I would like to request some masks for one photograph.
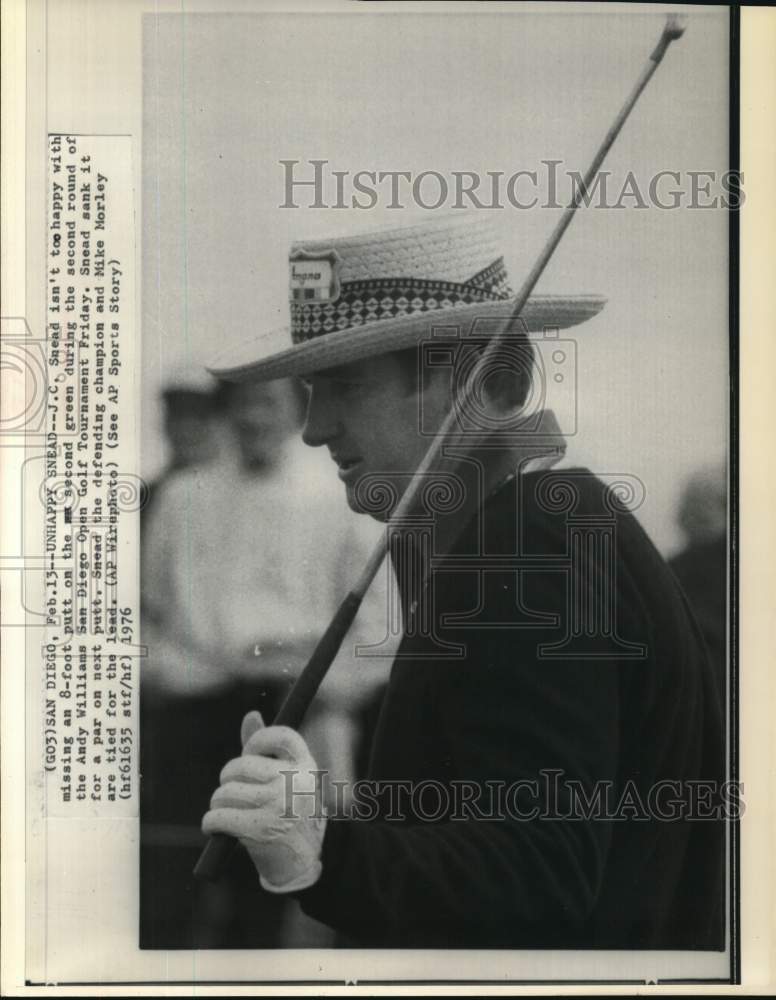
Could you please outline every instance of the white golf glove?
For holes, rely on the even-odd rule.
[[[322,776],[303,738],[294,730],[281,726],[265,727],[259,712],[249,712],[243,721],[241,731],[243,747],[242,756],[227,763],[220,775],[221,784],[211,798],[211,810],[203,817],[202,828],[206,836],[219,832],[238,838],[247,850],[259,873],[262,887],[270,892],[283,893],[304,889],[318,881],[322,868],[320,858],[326,822],[322,799]]]

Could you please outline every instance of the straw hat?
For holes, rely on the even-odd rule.
[[[289,255],[290,310],[290,337],[292,346],[288,346],[289,327],[259,335],[221,354],[208,368],[218,378],[230,380],[265,380],[304,374],[411,347],[443,327],[447,336],[467,336],[476,322],[488,321],[487,328],[492,335],[500,319],[509,320],[514,297],[498,242],[498,228],[489,218],[472,214],[436,219],[412,227],[383,229],[344,238],[296,242]],[[603,307],[606,299],[597,295],[548,295],[531,297],[520,317],[529,333],[569,327],[594,317]]]

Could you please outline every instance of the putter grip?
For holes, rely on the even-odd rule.
[[[350,592],[343,601],[312,654],[307,664],[286,698],[272,724],[298,728],[317,691],[358,611],[362,598]],[[210,837],[195,866],[193,873],[197,878],[212,881],[220,876],[238,841],[227,834],[216,833]]]

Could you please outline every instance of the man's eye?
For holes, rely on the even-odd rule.
[[[336,389],[341,393],[346,393],[350,394],[355,392],[363,387],[363,383],[355,381],[341,380],[337,380],[334,384]]]

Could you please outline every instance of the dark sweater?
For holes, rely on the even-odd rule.
[[[385,788],[366,786],[360,817],[329,820],[323,847],[323,874],[317,885],[297,895],[308,914],[338,929],[351,946],[509,948],[722,948],[723,823],[649,818],[649,790],[658,781],[721,780],[724,763],[720,706],[701,640],[674,578],[632,514],[618,512],[611,563],[595,558],[571,571],[569,516],[552,510],[550,483],[572,483],[579,497],[572,515],[589,527],[613,522],[599,481],[584,469],[526,474],[501,486],[462,528],[443,562],[435,561],[425,593],[435,636],[418,627],[416,572],[407,569],[410,538],[392,552],[405,606],[405,629],[374,735],[368,775],[371,780],[415,783],[392,803]],[[615,593],[605,638],[579,636],[566,649],[558,648],[585,608],[612,583]],[[596,815],[593,783],[609,782],[607,815]],[[665,788],[657,806],[670,816],[669,799],[687,797],[685,785]],[[440,654],[440,643],[458,644],[464,655]],[[591,819],[584,819],[584,798],[593,803]],[[535,808],[553,818],[528,818]],[[516,795],[514,781],[527,782]]]

